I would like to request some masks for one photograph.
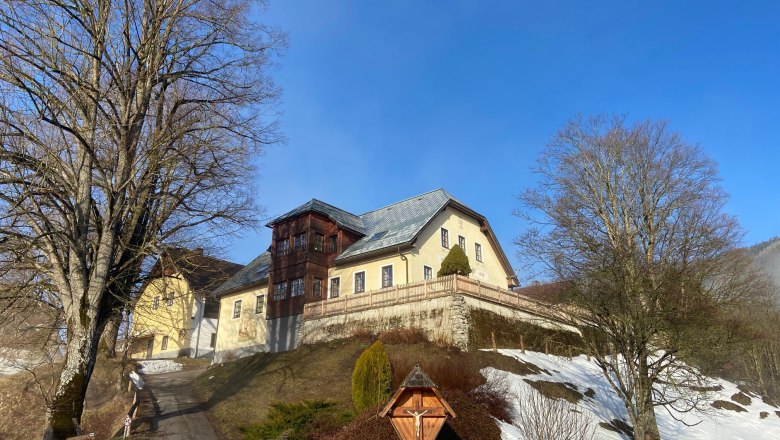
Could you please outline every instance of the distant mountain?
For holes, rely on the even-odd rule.
[[[780,237],[776,237],[749,247],[749,251],[753,254],[756,262],[774,282],[777,288],[776,293],[776,297],[780,302]]]

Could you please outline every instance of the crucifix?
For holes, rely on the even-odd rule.
[[[415,423],[415,438],[419,440],[421,439],[420,435],[421,427],[421,417],[429,411],[427,410],[420,412],[414,412],[407,410],[405,411],[413,417],[414,417]]]

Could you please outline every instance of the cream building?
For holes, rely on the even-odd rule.
[[[243,266],[203,255],[202,250],[171,249],[159,258],[151,272],[150,280],[144,285],[134,308],[131,335],[133,342],[131,356],[137,358],[209,357],[213,354],[216,341],[219,302],[210,295],[214,288],[236,273]]]
[[[441,263],[454,245],[460,245],[467,255],[472,271],[470,278],[486,284],[508,289],[517,285],[517,279],[486,218],[471,209],[440,188],[361,215],[356,215],[315,199],[275,219],[267,225],[274,230],[271,248],[215,291],[220,300],[220,314],[215,361],[260,351],[283,351],[296,347],[297,330],[301,325],[304,305],[333,298],[355,295],[435,279]]]

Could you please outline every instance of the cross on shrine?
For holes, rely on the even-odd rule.
[[[389,417],[399,437],[403,440],[431,440],[435,439],[448,416],[456,417],[455,413],[439,392],[436,386],[418,365],[414,367],[379,415]]]

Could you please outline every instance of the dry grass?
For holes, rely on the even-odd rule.
[[[45,395],[52,395],[59,372],[59,365],[46,365],[35,369],[33,373],[25,372],[0,379],[0,438],[39,438],[43,436],[46,402]],[[97,438],[111,438],[120,427],[131,397],[121,390],[126,389],[126,381],[119,384],[121,367],[119,360],[107,359],[103,356],[99,356],[88,390],[82,422],[83,432],[94,432]]]
[[[311,345],[289,352],[270,354],[259,354],[209,369],[196,379],[196,393],[205,403],[208,414],[222,439],[242,438],[242,428],[264,422],[271,404],[275,402],[298,402],[306,400],[328,400],[336,403],[338,409],[347,410],[352,409],[351,394],[351,375],[357,358],[373,341],[369,338],[353,338]],[[487,386],[479,370],[487,366],[520,373],[536,372],[538,368],[495,353],[485,352],[464,353],[425,342],[404,343],[403,340],[418,341],[418,332],[397,332],[389,338],[396,343],[389,343],[385,347],[393,367],[395,388],[414,364],[420,364],[440,388],[444,396],[459,415],[447,423],[439,438],[466,438],[497,439],[501,436],[492,416],[507,419],[505,389]],[[348,425],[331,438],[340,439],[394,438],[394,433],[388,420],[375,418],[376,410],[369,410],[360,414]]]

